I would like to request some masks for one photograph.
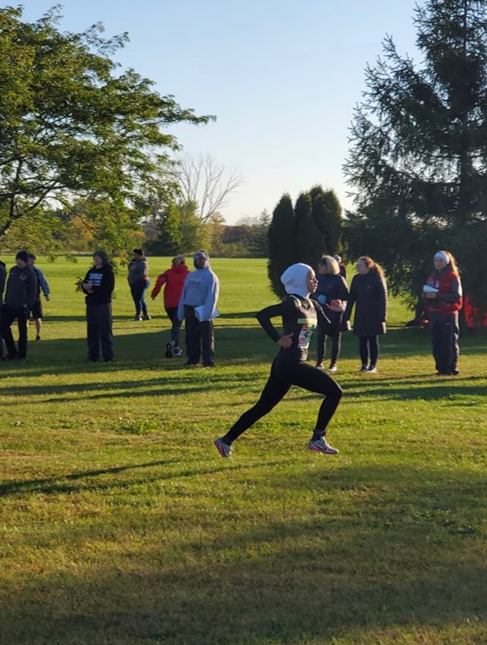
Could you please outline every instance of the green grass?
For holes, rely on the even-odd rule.
[[[0,435],[2,458],[0,529],[0,643],[7,645],[370,645],[480,645],[486,642],[486,488],[487,336],[484,330],[461,338],[461,375],[456,378],[435,378],[427,331],[403,327],[411,316],[397,300],[391,303],[388,334],[382,339],[378,374],[358,375],[357,338],[346,334],[337,377],[346,392],[330,428],[331,443],[342,450],[336,458],[317,455],[304,449],[319,406],[319,397],[294,388],[283,402],[236,443],[232,460],[221,460],[211,444],[260,395],[275,348],[253,318],[254,311],[276,300],[269,293],[264,260],[216,260],[212,263],[222,282],[216,333],[216,369],[182,369],[182,359],[164,359],[169,326],[160,298],[149,306],[154,320],[136,324],[124,275],[118,277],[114,304],[115,364],[87,364],[83,296],[74,292],[74,281],[88,269],[87,257],[76,264],[39,262],[53,288],[40,343],[29,342],[29,362],[1,364]],[[151,277],[168,266],[168,259],[151,259]]]

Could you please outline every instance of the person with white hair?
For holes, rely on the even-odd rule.
[[[441,250],[434,255],[434,264],[435,268],[429,276],[423,288],[423,297],[431,331],[433,356],[435,360],[437,375],[459,375],[458,365],[459,349],[458,339],[459,335],[459,328],[458,313],[462,307],[462,287],[455,259],[448,251]]]
[[[333,325],[326,316],[320,304],[310,299],[310,294],[317,289],[317,281],[314,270],[306,264],[299,263],[291,265],[282,275],[281,279],[288,297],[281,303],[267,307],[258,313],[256,317],[269,336],[279,347],[279,352],[273,361],[269,378],[258,401],[252,408],[245,412],[224,436],[215,440],[214,444],[221,456],[227,458],[231,456],[233,442],[257,421],[272,410],[283,398],[292,386],[295,385],[324,396],[318,414],[315,428],[308,444],[310,450],[325,454],[335,454],[339,452],[326,441],[327,428],[341,400],[342,390],[338,383],[328,374],[316,367],[306,362],[312,333],[318,325],[324,328],[325,334],[330,335],[334,333]],[[274,317],[282,317],[284,334],[280,334],[271,322]]]
[[[205,368],[214,368],[214,358],[215,348],[213,319],[218,316],[217,304],[219,295],[219,279],[210,267],[209,256],[205,251],[200,250],[194,254],[193,259],[195,270],[189,273],[185,279],[177,313],[178,319],[185,322],[185,336],[187,359],[184,365],[186,367],[197,365],[201,359]]]

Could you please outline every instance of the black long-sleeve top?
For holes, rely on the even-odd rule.
[[[259,312],[256,316],[260,324],[272,340],[276,343],[284,335],[292,334],[292,346],[287,349],[281,348],[277,359],[296,362],[303,362],[307,360],[311,335],[318,325],[322,327],[326,335],[332,335],[335,331],[335,327],[326,316],[318,302],[292,295],[281,303],[267,307]],[[270,320],[276,317],[281,317],[284,331],[280,334]]]

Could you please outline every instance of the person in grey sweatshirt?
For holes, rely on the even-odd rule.
[[[150,320],[145,299],[145,292],[150,286],[148,262],[142,249],[138,248],[133,250],[133,258],[128,267],[128,282],[131,290],[131,294],[135,305],[135,321],[146,320]]]
[[[217,316],[218,312],[216,307],[219,294],[219,280],[215,273],[210,269],[208,253],[202,251],[198,251],[194,254],[193,261],[196,270],[188,274],[185,280],[178,308],[178,320],[185,320],[187,360],[184,366],[198,365],[201,355],[204,367],[214,367],[214,345],[213,318]]]
[[[37,279],[33,270],[28,264],[28,251],[22,250],[16,254],[16,265],[10,269],[5,292],[4,303],[1,311],[0,334],[4,337],[7,353],[7,359],[25,359],[27,355],[27,334],[29,314],[37,296]],[[16,347],[10,327],[16,318],[19,332],[18,346]]]

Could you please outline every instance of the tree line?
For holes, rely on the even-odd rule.
[[[104,39],[102,24],[76,34],[59,31],[60,9],[55,7],[33,24],[22,21],[22,8],[0,8],[0,237],[2,248],[25,246],[53,255],[70,248],[90,247],[93,241],[116,254],[132,244],[143,244],[155,253],[169,254],[204,247],[219,255],[253,255],[269,258],[269,276],[274,292],[280,293],[279,272],[284,263],[302,261],[313,264],[322,253],[340,253],[350,259],[369,254],[384,266],[392,292],[414,300],[437,249],[446,248],[457,258],[466,290],[479,311],[487,312],[486,252],[487,232],[487,0],[427,0],[414,10],[418,64],[409,55],[401,56],[391,36],[384,39],[382,56],[365,70],[366,90],[355,110],[350,130],[349,152],[343,168],[354,204],[344,215],[333,191],[316,186],[301,194],[293,205],[289,194],[276,199],[275,210],[229,228],[220,213],[228,196],[243,180],[235,173],[227,174],[210,160],[181,158],[179,141],[168,132],[172,123],[206,124],[215,118],[178,105],[174,97],[155,93],[152,82],[131,70],[119,70],[111,56],[128,42],[126,34]]]

